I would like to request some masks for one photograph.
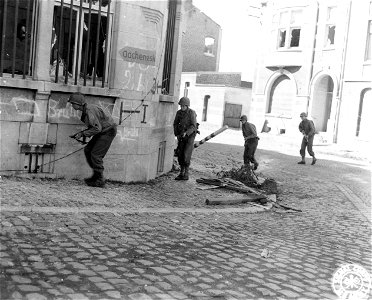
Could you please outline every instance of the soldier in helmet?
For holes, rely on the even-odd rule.
[[[191,160],[192,152],[194,148],[194,142],[197,131],[197,126],[196,115],[195,111],[189,108],[190,104],[190,100],[186,97],[182,97],[178,103],[181,109],[177,111],[173,125],[174,133],[178,140],[178,147],[177,151],[178,161],[181,168],[180,174],[174,180],[189,180],[189,168]]]
[[[298,164],[306,164],[305,159],[305,153],[306,147],[309,154],[313,158],[311,164],[313,165],[316,163],[317,159],[315,158],[315,154],[312,149],[315,132],[315,127],[313,121],[307,119],[307,115],[304,111],[299,115],[302,120],[299,125],[299,130],[303,135],[303,137],[301,145],[300,154],[302,159],[301,160]]]
[[[86,129],[73,135],[74,138],[79,139],[83,137],[92,137],[84,149],[86,159],[94,174],[91,177],[84,179],[88,186],[104,187],[105,183],[103,175],[104,168],[103,165],[103,159],[109,149],[111,144],[117,133],[117,127],[111,115],[97,106],[86,103],[84,97],[81,93],[75,93],[70,96],[68,101],[74,109],[82,111],[81,121],[84,122],[88,129]]]
[[[244,147],[244,153],[243,155],[244,165],[247,165],[251,163],[255,164],[253,169],[255,170],[257,169],[259,164],[255,158],[255,154],[258,144],[259,136],[258,138],[257,133],[255,125],[247,121],[247,117],[246,115],[242,115],[240,119],[242,123],[242,131],[245,142]]]

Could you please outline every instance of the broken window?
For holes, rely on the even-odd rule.
[[[214,47],[215,39],[211,37],[206,37],[205,40],[205,45],[204,52],[205,54],[214,55]]]
[[[291,32],[291,36],[290,47],[297,47],[299,46],[300,36],[301,29],[297,28],[298,29],[292,29]]]
[[[36,1],[30,0],[6,1],[0,0],[0,30],[1,34],[0,43],[0,76],[3,76],[3,73],[11,73],[13,78],[16,75],[23,75],[23,79],[27,75],[31,75],[32,69],[33,54],[35,34],[35,11]]]
[[[335,43],[335,39],[336,27],[335,22],[336,24],[336,7],[328,7],[327,11],[326,30],[326,34],[325,47],[333,47]]]
[[[280,13],[279,22],[278,35],[278,39],[277,48],[283,49],[288,48],[294,48],[299,47],[300,43],[301,23],[302,10],[290,10],[286,11]]]
[[[279,40],[278,47],[280,48],[285,47],[286,35],[286,30],[282,29],[280,29],[279,32]]]
[[[109,28],[110,24],[110,1],[106,0],[85,0],[77,5],[73,0],[57,2],[54,9],[51,48],[50,66],[51,64],[50,74],[53,81],[57,82],[61,81],[66,83],[87,85],[87,79],[89,84],[95,86],[98,80],[103,87],[106,81],[105,75],[108,68],[107,47],[110,36],[110,32]]]

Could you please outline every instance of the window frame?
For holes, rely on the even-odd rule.
[[[326,49],[335,49],[336,45],[336,30],[337,28],[336,23],[336,19],[338,18],[332,19],[331,16],[331,9],[335,9],[335,10],[337,16],[337,6],[329,6],[326,11],[327,15],[326,14],[325,27],[324,43],[323,48]],[[328,43],[329,38],[328,40],[330,29],[332,27],[334,27],[333,43]]]
[[[366,42],[365,46],[364,63],[365,64],[371,64],[372,62],[372,1],[370,1],[369,4],[369,16],[367,22]]]
[[[38,1],[34,0],[26,0],[26,20],[25,31],[26,45],[22,47],[29,52],[28,55],[23,55],[23,66],[22,70],[13,69],[13,55],[17,55],[14,51],[13,44],[14,43],[13,38],[17,38],[17,32],[10,33],[14,27],[10,27],[10,30],[6,25],[7,18],[15,17],[8,12],[9,6],[9,0],[6,6],[6,10],[7,16],[1,20],[1,30],[5,31],[0,33],[2,34],[0,44],[0,53],[1,51],[0,60],[1,58],[0,67],[0,77],[10,77],[20,79],[29,79],[33,77],[36,58],[36,47],[38,19]],[[4,71],[5,53],[6,53],[5,42],[7,38],[12,40],[12,65],[11,72]],[[16,2],[15,10],[14,12],[17,17],[16,24],[20,19],[19,11],[21,8],[20,2]],[[4,52],[2,52],[2,47],[4,48]],[[6,13],[3,10],[2,13]]]
[[[210,36],[206,36],[204,39],[204,55],[208,56],[215,57],[215,43],[216,39],[214,37]],[[206,43],[207,39],[209,39],[213,40],[213,44],[211,45],[207,45]],[[211,52],[207,51],[205,51],[209,49],[210,46],[212,49],[212,51]]]
[[[90,84],[86,84],[86,81],[93,81],[93,79],[84,78],[81,74],[84,70],[84,66],[82,66],[82,57],[85,55],[83,47],[84,34],[85,14],[89,16],[89,0],[85,0],[77,1],[73,0],[73,10],[76,14],[76,22],[75,29],[71,31],[75,34],[72,56],[68,59],[72,60],[72,71],[71,75],[72,81],[68,80],[67,85],[87,86],[91,86]],[[99,84],[94,84],[95,87],[108,86],[110,63],[111,51],[112,27],[114,19],[114,12],[112,0],[111,0],[110,11],[108,11],[108,6],[101,6],[101,23],[102,21],[102,17],[106,17],[106,26],[109,25],[106,29],[107,35],[105,45],[104,59],[107,63],[104,66],[103,74],[105,74],[104,82],[97,80],[95,83],[99,82]],[[91,6],[91,13],[92,15],[99,12],[99,2],[98,0],[93,4]],[[71,0],[63,0],[63,10],[70,11]],[[54,0],[54,9],[57,7],[62,8],[62,0]],[[55,73],[51,73],[50,76],[54,82]],[[77,72],[77,81],[75,84],[76,70]],[[80,53],[77,60],[78,49]],[[79,38],[79,29],[80,31],[80,41]],[[63,83],[62,79],[59,83]],[[80,17],[80,10],[82,15]],[[61,74],[57,75],[61,77]],[[98,79],[97,74],[96,77]],[[52,49],[51,54],[52,56]]]
[[[276,30],[277,30],[276,51],[292,51],[301,50],[301,41],[302,21],[296,21],[292,22],[292,17],[294,13],[298,12],[303,13],[303,9],[296,8],[287,9],[283,10],[278,13],[278,24]],[[298,42],[298,46],[291,46],[292,38],[292,31],[297,29],[301,30],[300,31]],[[281,18],[283,14],[288,14],[287,20],[282,24]],[[281,36],[281,32],[285,32],[284,45],[280,46],[283,40]]]

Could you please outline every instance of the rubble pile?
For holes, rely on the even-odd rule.
[[[232,168],[231,170],[227,171],[221,171],[217,173],[217,176],[221,178],[230,178],[241,182],[248,186],[253,187],[258,187],[259,185],[257,176],[254,173],[249,164],[241,166],[238,170],[238,168]]]
[[[230,178],[237,181],[241,182],[247,186],[255,188],[262,190],[267,194],[278,194],[277,184],[275,180],[271,178],[262,178],[257,176],[250,165],[244,165],[239,168],[232,168],[231,170],[218,172],[217,175],[220,178]]]

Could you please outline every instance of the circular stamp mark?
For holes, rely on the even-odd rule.
[[[361,266],[356,264],[342,264],[336,271],[333,276],[332,281],[332,288],[336,295],[342,299],[367,299],[371,288],[371,277],[367,270]]]

